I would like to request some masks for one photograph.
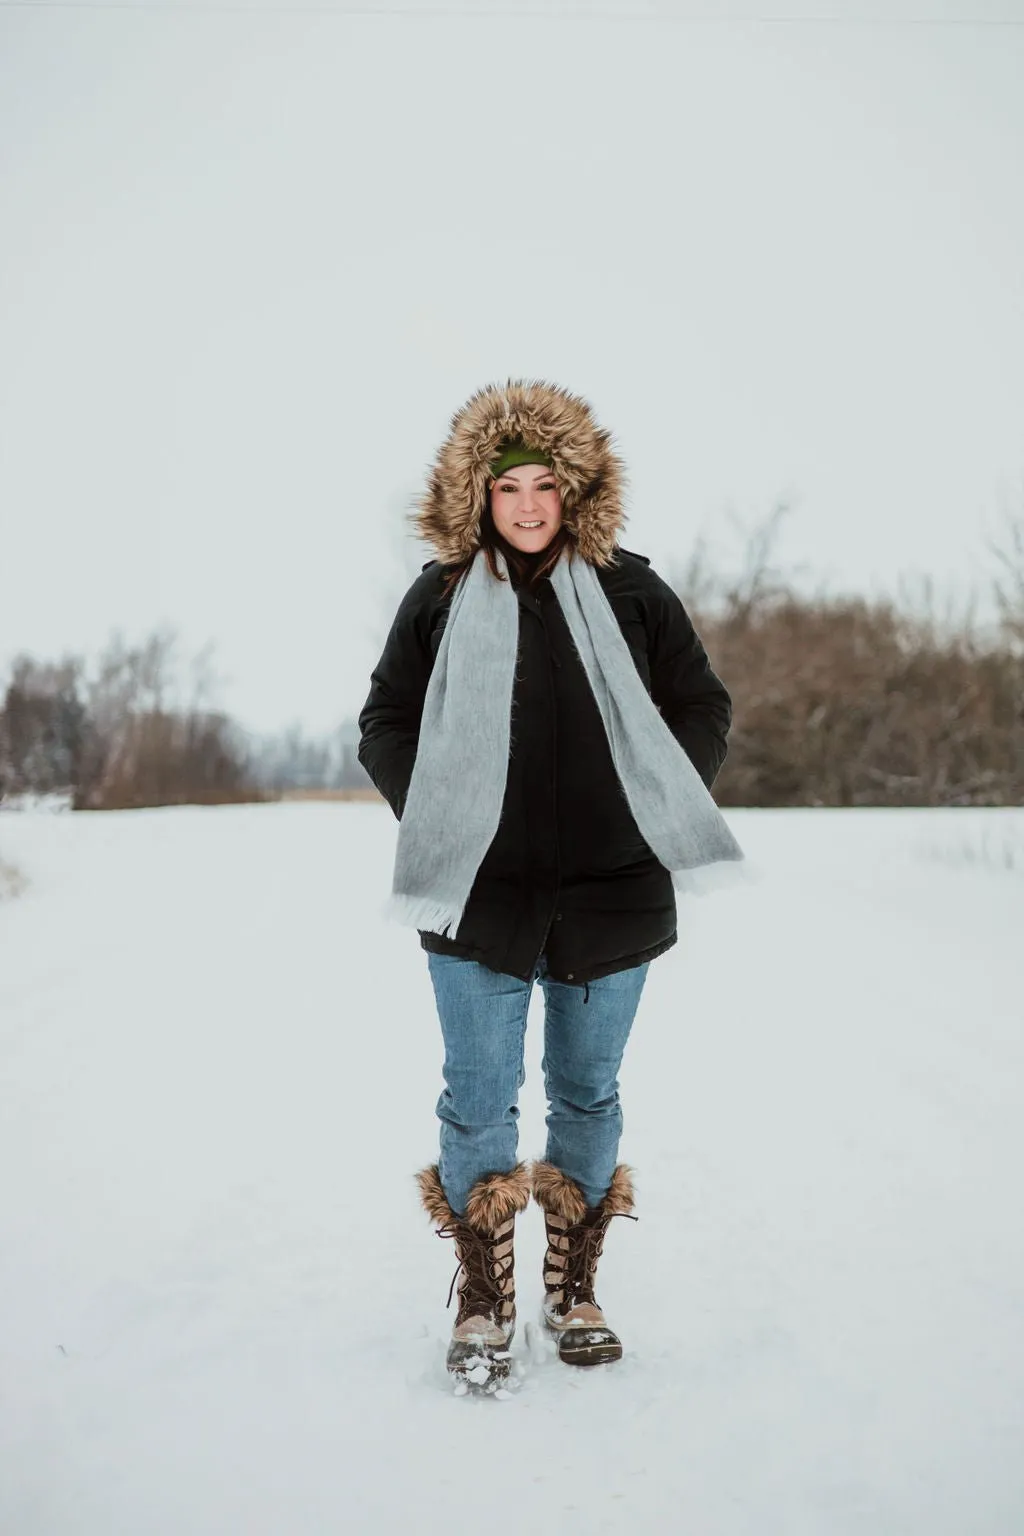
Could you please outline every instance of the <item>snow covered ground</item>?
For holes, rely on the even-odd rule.
[[[341,1532],[692,1532],[696,1536],[1018,1536],[1024,1525],[1024,812],[746,812],[729,817],[763,880],[680,905],[681,944],[653,965],[623,1072],[624,1156],[637,1170],[640,1222],[612,1226],[598,1292],[628,1351],[621,1365],[578,1374],[516,1342],[520,1388],[507,1402],[453,1398],[442,1367],[452,1255],[417,1208],[411,1174],[434,1155],[440,1045],[425,962],[414,933],[381,922],[397,825],[385,806],[339,804],[0,818],[0,855],[28,880],[0,908],[0,1531],[9,1536],[331,1536]],[[517,1263],[524,1320],[539,1303],[540,1214],[533,1207],[521,1224]],[[530,1029],[521,1152],[543,1149],[538,1028]]]

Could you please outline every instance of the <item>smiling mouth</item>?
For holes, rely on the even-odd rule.
[[[525,522],[518,522],[514,525],[527,531],[530,531],[543,526],[543,522],[539,520],[534,521]]]

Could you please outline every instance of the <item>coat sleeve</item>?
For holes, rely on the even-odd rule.
[[[667,583],[662,581],[653,608],[649,650],[651,673],[651,696],[672,732],[696,768],[707,788],[711,789],[727,756],[727,738],[732,718],[731,696],[712,668],[707,653],[679,597]]]
[[[436,586],[436,571],[420,575],[402,600],[389,631],[381,657],[371,673],[370,690],[357,721],[361,734],[356,756],[397,817],[401,820],[414,766],[425,694],[433,665],[430,634],[434,605],[431,598]]]

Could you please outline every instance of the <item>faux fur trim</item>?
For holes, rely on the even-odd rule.
[[[464,1220],[475,1229],[492,1233],[511,1216],[525,1209],[530,1197],[529,1169],[525,1163],[520,1163],[510,1172],[489,1174],[477,1181],[470,1190]],[[420,1171],[416,1177],[422,1205],[428,1216],[440,1226],[461,1220],[453,1211],[444,1193],[437,1163]]]
[[[508,1173],[492,1173],[477,1181],[471,1189],[467,1200],[466,1219],[474,1229],[493,1232],[512,1216],[524,1210],[530,1199],[529,1169],[525,1163],[519,1163]]]
[[[620,1164],[614,1170],[611,1183],[600,1205],[600,1209],[603,1215],[620,1216],[629,1215],[633,1210],[634,1198],[633,1170],[628,1165]]]
[[[446,1225],[457,1219],[448,1202],[441,1183],[438,1165],[433,1164],[418,1172],[415,1177],[423,1207],[429,1217],[439,1225]]]
[[[586,1213],[586,1201],[577,1183],[552,1164],[542,1161],[534,1161],[531,1171],[533,1194],[536,1201],[544,1210],[562,1217],[571,1225],[577,1225]]]
[[[581,556],[594,565],[609,566],[620,531],[627,520],[623,507],[625,466],[612,448],[611,434],[597,425],[590,406],[582,397],[542,380],[509,380],[503,385],[489,385],[477,391],[451,418],[449,434],[430,469],[428,487],[417,502],[413,520],[418,535],[433,546],[441,564],[460,564],[479,548],[480,519],[487,503],[490,464],[507,438],[519,438],[550,456],[561,493],[563,523],[573,536]]]
[[[533,1163],[531,1174],[534,1198],[543,1209],[560,1216],[572,1226],[582,1221],[587,1211],[585,1199],[577,1183],[549,1162],[538,1161]],[[634,1201],[633,1170],[626,1164],[619,1164],[614,1171],[610,1187],[597,1208],[601,1214],[611,1216],[626,1215],[632,1212]]]

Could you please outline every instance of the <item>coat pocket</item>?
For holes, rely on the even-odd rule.
[[[651,694],[651,676],[646,627],[641,619],[620,619],[619,622],[622,633],[647,692]]]
[[[450,611],[450,607],[445,607],[438,614],[430,634],[429,640],[432,659],[436,661],[437,656],[442,637],[446,628]]]

